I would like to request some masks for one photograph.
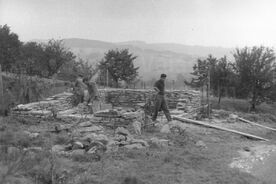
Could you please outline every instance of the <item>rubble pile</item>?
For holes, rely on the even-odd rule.
[[[129,149],[141,149],[149,147],[149,145],[147,141],[140,139],[135,139],[133,135],[126,129],[122,127],[118,127],[115,131],[115,135],[109,135],[106,131],[104,127],[100,126],[94,125],[89,121],[83,122],[79,124],[77,128],[73,131],[74,138],[69,144],[65,145],[55,145],[52,147],[52,151],[58,154],[70,156],[74,155],[93,154],[101,154],[107,151],[116,151],[119,147],[123,147]]]

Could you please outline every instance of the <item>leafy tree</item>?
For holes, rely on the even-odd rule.
[[[198,63],[193,66],[193,72],[191,73],[194,77],[192,79],[191,83],[185,82],[187,85],[190,85],[194,87],[198,88],[204,85],[207,79],[208,73],[208,64],[206,60],[198,59],[197,62]]]
[[[231,78],[234,78],[235,74],[233,73],[233,69],[232,64],[228,62],[226,56],[223,57],[219,59],[216,58],[211,55],[210,55],[205,59],[199,59],[197,60],[197,64],[194,65],[193,70],[194,70],[192,74],[194,77],[191,83],[185,81],[186,84],[198,88],[204,86],[202,85],[207,85],[208,70],[210,70],[210,89],[212,90],[213,94],[219,97],[218,104],[219,104],[224,92],[228,89],[228,87],[232,85],[233,81],[232,82]]]
[[[15,64],[16,69],[17,67],[17,72],[24,73],[30,75],[37,75],[41,77],[50,77],[55,74],[59,73],[62,66],[67,63],[73,63],[75,62],[75,55],[70,51],[64,47],[61,40],[51,40],[45,44],[41,44],[34,42],[29,42],[22,45],[20,49],[20,56],[18,60]]]
[[[60,69],[62,65],[75,59],[75,55],[70,51],[66,48],[64,46],[62,42],[62,40],[50,40],[44,47],[45,57],[42,64],[47,70],[47,72],[46,76],[49,77],[50,77],[59,72],[59,68]]]
[[[215,92],[216,90],[216,94],[218,97],[218,104],[220,104],[220,102],[221,98],[226,91],[224,90],[228,90],[228,87],[232,85],[232,80],[234,77],[235,76],[233,72],[232,65],[233,64],[229,63],[225,55],[224,57],[220,58],[217,63],[215,67],[214,75],[213,80],[214,81],[213,84],[212,88]]]
[[[42,44],[39,44],[35,42],[28,42],[24,44],[23,44],[20,51],[21,51],[20,58],[17,62],[16,65],[20,72],[25,71],[23,72],[29,75],[34,75],[43,76],[43,73],[46,73],[46,68],[44,67],[42,62],[43,62],[45,55],[44,49]]]
[[[20,53],[20,49],[21,43],[18,38],[18,35],[10,31],[10,27],[6,26],[8,25],[1,26],[0,24],[0,64],[2,65],[2,69],[5,71],[11,70],[12,68],[12,67],[18,58]]]
[[[194,77],[192,79],[191,85],[198,88],[206,84],[208,75],[208,71],[210,70],[210,77],[211,79],[215,79],[215,75],[216,75],[215,71],[217,62],[217,59],[211,55],[210,55],[205,59],[199,59],[197,60],[197,64],[195,64],[193,68],[193,72],[191,73]],[[213,80],[211,80],[211,86],[215,86],[212,84],[216,82]],[[186,83],[187,85],[187,82]]]
[[[58,74],[58,78],[62,80],[71,81],[75,81],[75,80],[79,74],[81,74],[85,77],[89,78],[89,79],[94,75],[96,74],[97,70],[91,65],[90,65],[88,61],[84,61],[84,60],[80,58],[78,61],[73,60],[66,63],[60,68],[60,72]]]
[[[266,47],[260,46],[262,47],[258,47],[254,46],[256,47],[250,48],[246,47],[241,49],[237,49],[233,55],[235,59],[235,69],[239,77],[239,86],[244,95],[251,97],[251,110],[255,110],[256,105],[264,101],[267,96],[273,85],[273,72],[275,72],[275,54],[273,49]]]
[[[134,67],[133,61],[138,57],[136,56],[132,56],[134,55],[129,53],[128,49],[124,49],[122,50],[110,50],[105,54],[104,58],[99,64],[99,68],[101,72],[101,76],[105,75],[107,76],[106,72],[108,72],[108,75],[112,78],[115,83],[116,87],[118,87],[118,84],[119,80],[123,80],[127,82],[128,83],[135,80],[135,79],[138,75],[138,71],[139,67]]]

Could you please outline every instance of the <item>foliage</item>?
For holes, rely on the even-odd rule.
[[[262,47],[256,47],[250,48],[246,47],[242,49],[236,49],[236,52],[234,53],[235,63],[235,69],[239,78],[239,86],[244,95],[251,98],[251,109],[254,110],[256,105],[264,101],[267,96],[273,85],[273,75],[275,71],[275,55],[274,51],[270,48],[261,46]]]
[[[34,75],[41,76],[45,73],[45,68],[43,62],[45,55],[44,48],[42,44],[39,44],[35,42],[28,42],[24,44],[23,44],[21,48],[20,58],[17,62],[16,64],[18,69],[16,73],[20,72],[23,73],[30,75]]]
[[[110,50],[105,54],[104,59],[100,62],[98,67],[99,67],[101,73],[100,76],[105,76],[109,75],[115,83],[116,87],[118,87],[119,80],[121,80],[125,81],[129,83],[135,80],[138,75],[138,71],[139,67],[134,67],[133,61],[137,58],[137,56],[133,56],[133,54],[129,53],[128,49],[125,49],[121,50]],[[108,72],[108,74],[105,73]]]
[[[208,74],[208,63],[206,59],[202,60],[203,59],[198,59],[197,61],[197,65],[196,63],[193,68],[193,72],[191,73],[194,77],[194,79],[193,77],[190,85],[192,85],[194,87],[200,88],[199,87],[204,85],[206,83]]]
[[[33,42],[22,43],[18,38],[17,34],[11,32],[9,27],[7,25],[1,26],[0,24],[0,63],[2,67],[3,71],[7,71],[15,73],[21,73],[29,75],[36,75],[42,77],[46,77],[50,78],[55,74],[59,72],[60,69],[65,63],[70,62],[75,60],[75,55],[70,51],[64,47],[62,40],[51,40],[47,43],[41,44]]]
[[[44,50],[45,52],[45,59],[43,62],[43,63],[47,70],[47,77],[50,77],[59,72],[59,70],[63,64],[64,64],[75,59],[75,55],[73,53],[63,46],[62,40],[50,40],[45,46]]]
[[[78,61],[73,60],[66,63],[62,66],[58,74],[58,79],[64,80],[67,81],[75,81],[75,80],[79,74],[81,74],[85,77],[89,79],[97,73],[97,69],[96,69],[91,65],[90,65],[88,61],[85,61],[82,59],[80,57]]]
[[[12,67],[18,58],[20,54],[20,48],[22,43],[20,41],[17,34],[11,32],[9,27],[7,25],[1,26],[0,24],[0,63],[2,67],[2,70],[7,71],[12,69]]]
[[[210,87],[214,95],[219,97],[218,100],[219,105],[222,96],[229,96],[241,98],[251,98],[251,110],[255,110],[255,106],[269,99],[276,100],[276,94],[274,90],[276,88],[275,79],[275,54],[272,49],[261,46],[262,47],[256,47],[250,48],[246,47],[241,49],[237,49],[233,55],[236,62],[231,63],[225,56],[219,59],[215,58],[210,55],[205,59],[198,59],[197,62],[193,68],[193,73],[194,77],[191,83],[185,83],[198,88],[206,84],[207,81],[208,71],[210,72]]]

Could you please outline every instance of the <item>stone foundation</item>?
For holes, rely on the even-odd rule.
[[[152,100],[153,102],[156,92],[152,90],[124,89],[107,89],[105,90],[100,90],[100,94],[104,97],[106,103],[109,103],[116,107],[119,106],[123,106],[132,107],[144,105],[148,100]],[[173,90],[175,91],[170,91],[166,92],[165,96],[167,100],[169,108],[172,109],[178,109],[183,110],[188,113],[195,110],[195,109],[199,108],[200,104],[200,93],[199,91],[189,90]]]
[[[66,117],[79,119],[83,117],[87,119],[95,117],[86,111],[85,107],[82,103],[76,107],[73,107],[70,100],[73,94],[65,92],[48,98],[42,101],[21,105],[16,106],[12,111],[12,114],[26,116],[46,117],[51,116],[62,117]],[[99,89],[100,97],[100,101],[95,109],[99,110],[103,110],[121,107],[128,107],[136,109],[145,105],[149,101],[154,101],[155,92],[151,90],[122,89]],[[200,104],[200,94],[198,91],[190,90],[179,90],[175,91],[170,91],[165,94],[170,109],[177,109],[182,111],[186,113],[193,113],[199,108]],[[107,117],[110,118],[122,118],[118,115],[115,117]],[[119,121],[126,121],[124,118]],[[107,116],[103,116],[106,120]]]

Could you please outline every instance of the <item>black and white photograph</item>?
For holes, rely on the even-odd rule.
[[[272,0],[0,0],[0,184],[276,184],[276,1]]]

